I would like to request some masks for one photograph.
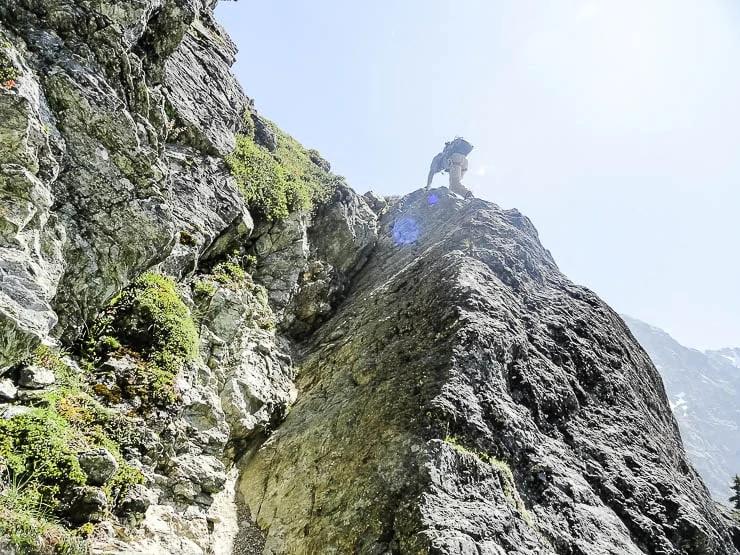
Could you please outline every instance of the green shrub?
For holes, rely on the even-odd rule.
[[[232,174],[236,179],[249,206],[260,215],[269,221],[279,220],[296,211],[311,211],[316,204],[328,200],[336,187],[344,179],[327,171],[329,167],[328,163],[319,164],[316,160],[323,161],[316,150],[309,151],[305,149],[291,137],[272,126],[277,138],[277,147],[274,153],[256,144],[250,135],[238,135],[234,152],[226,158]]]
[[[130,397],[139,396],[146,406],[153,405],[166,406],[176,401],[175,379],[186,361],[193,360],[197,357],[198,334],[192,314],[179,296],[175,282],[170,278],[149,271],[138,278],[111,302],[93,326],[86,355],[96,361],[119,352],[130,355],[137,363],[136,367],[117,376],[118,389],[110,389],[104,386],[94,388],[96,393],[114,402],[122,394]]]
[[[57,495],[64,487],[85,484],[86,476],[80,467],[75,454],[78,448],[84,447],[84,440],[75,434],[69,422],[62,417],[52,408],[36,408],[27,414],[17,416],[9,420],[0,420],[0,460],[4,461],[11,475],[15,480],[34,484],[43,495],[44,501],[52,506],[58,501]]]
[[[197,355],[198,334],[189,311],[178,294],[175,282],[170,278],[159,274],[148,272],[139,277],[121,294],[114,300],[110,307],[114,317],[110,324],[116,333],[112,334],[119,342],[124,343],[158,366],[163,370],[175,374],[180,371],[183,363],[187,360],[193,360]]]
[[[216,287],[212,282],[207,279],[200,279],[194,282],[194,292],[196,296],[209,298],[213,296],[216,291]]]
[[[112,502],[134,483],[143,483],[143,475],[124,461],[119,450],[124,437],[131,443],[132,437],[129,422],[125,437],[119,433],[122,423],[114,412],[104,407],[85,392],[60,387],[44,395],[39,402],[43,404],[35,408],[30,413],[7,420],[0,420],[0,467],[4,464],[9,475],[16,482],[26,484],[28,490],[37,492],[44,506],[52,508],[59,502],[58,495],[71,486],[85,484],[86,476],[79,464],[78,454],[98,447],[104,447],[115,457],[119,465],[118,471],[106,484],[104,489]]]
[[[234,153],[226,158],[232,173],[236,178],[248,205],[268,220],[278,220],[287,217],[291,211],[310,208],[310,198],[307,193],[287,170],[276,161],[269,152],[244,136],[238,136]]]
[[[53,370],[58,380],[49,390],[31,399],[30,412],[6,420],[0,418],[0,537],[7,538],[19,553],[79,555],[90,553],[86,539],[91,525],[79,531],[71,531],[60,524],[54,515],[64,494],[72,487],[86,483],[87,477],[79,462],[79,454],[100,447],[106,448],[118,461],[118,469],[102,488],[109,498],[109,506],[114,509],[130,485],[144,482],[144,476],[122,458],[121,445],[139,445],[138,429],[132,426],[131,419],[103,406],[91,396],[83,375],[68,367],[58,353],[43,345],[22,364],[39,364]]]
[[[192,314],[179,296],[175,282],[170,278],[149,271],[138,278],[126,289],[114,298],[93,323],[89,335],[81,349],[81,354],[91,373],[99,364],[112,356],[127,355],[136,362],[136,366],[116,372],[116,384],[110,386],[99,383],[91,388],[97,395],[112,403],[120,403],[124,397],[141,397],[143,410],[149,409],[153,405],[166,406],[176,402],[175,379],[186,361],[193,360],[197,357],[198,334]]]
[[[14,479],[0,482],[0,537],[6,538],[18,553],[30,553],[42,555],[86,555],[90,552],[88,543],[74,532],[64,528],[55,520],[42,500],[42,496],[33,485],[20,482]]]
[[[226,284],[227,283],[235,283],[244,281],[248,278],[246,272],[235,262],[231,259],[216,265],[212,270],[213,278],[220,283]]]

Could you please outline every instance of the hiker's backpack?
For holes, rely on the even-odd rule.
[[[449,154],[458,153],[467,156],[473,149],[473,145],[468,142],[468,141],[461,137],[457,137],[449,144],[445,150],[447,150]]]

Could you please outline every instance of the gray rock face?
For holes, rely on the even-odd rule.
[[[11,540],[8,538],[0,538],[0,555],[17,555],[17,551],[15,547],[11,544]]]
[[[318,326],[332,311],[356,273],[362,268],[377,240],[377,217],[367,204],[364,198],[345,186],[340,184],[329,202],[319,208],[308,230],[308,242],[310,246],[309,260],[305,270],[299,278],[298,289],[284,318],[283,325],[294,336],[306,335]]]
[[[0,368],[16,361],[36,345],[60,319],[55,333],[72,339],[103,304],[140,273],[167,258],[173,247],[183,245],[169,262],[167,269],[178,276],[192,270],[199,255],[225,234],[220,249],[248,234],[252,224],[236,189],[225,173],[223,162],[207,156],[227,154],[234,146],[234,133],[241,124],[246,98],[228,69],[236,50],[212,17],[212,2],[181,2],[173,0],[148,0],[132,3],[91,3],[82,1],[0,2],[0,33],[14,46],[7,48],[19,72],[16,88],[0,90],[0,145],[3,163],[0,173],[0,194],[12,202],[10,211],[0,213],[0,284]],[[182,171],[182,161],[196,165],[194,171]]]
[[[258,324],[262,315],[269,312],[265,298],[260,299],[246,288],[233,290],[226,287],[219,287],[203,311],[208,315],[204,320],[201,334],[204,344],[204,353],[210,366],[218,370],[220,404],[230,427],[230,440],[232,444],[241,444],[254,435],[268,431],[274,423],[279,421],[294,398],[293,383],[295,372],[290,358],[278,343],[274,333],[260,328]]]
[[[255,141],[266,148],[271,152],[276,150],[277,146],[277,139],[274,132],[270,127],[267,121],[252,111],[251,116],[254,126]]]
[[[222,159],[202,155],[194,149],[170,144],[167,149],[172,187],[171,201],[175,220],[179,233],[177,242],[171,253],[162,266],[165,272],[181,279],[196,268],[200,260],[222,256],[245,242],[255,226],[241,195]]]
[[[54,199],[52,187],[58,175],[64,143],[56,129],[41,87],[22,51],[5,42],[11,35],[0,19],[0,57],[7,59],[17,72],[16,86],[11,89],[0,86],[0,369],[16,362],[39,343],[58,321],[50,305],[63,270],[62,249],[66,235],[51,210]]]
[[[6,420],[10,420],[13,418],[27,414],[33,411],[33,409],[29,407],[20,405],[8,405],[0,408],[0,418]]]
[[[19,384],[23,387],[31,389],[41,389],[55,383],[55,377],[52,371],[42,366],[31,365],[27,367],[22,368],[19,375]]]
[[[133,484],[128,490],[119,504],[119,512],[126,516],[138,516],[143,515],[151,504],[151,500],[149,496],[149,492],[142,486],[138,484]]]
[[[168,487],[172,490],[176,499],[192,503],[201,491],[205,493],[215,493],[221,490],[226,480],[225,469],[223,463],[213,457],[200,457],[188,454],[173,459],[172,463],[175,469],[169,476],[170,483]]]
[[[619,317],[591,292],[566,280],[539,241],[533,225],[515,210],[505,211],[481,200],[464,201],[439,188],[431,198],[421,190],[402,199],[381,220],[378,244],[335,315],[314,333],[300,362],[299,397],[282,426],[256,451],[245,458],[239,488],[259,526],[268,531],[265,553],[355,552],[360,553],[648,553],[738,553],[699,478],[688,462],[657,371]]]
[[[110,452],[103,448],[91,452],[82,453],[78,458],[81,467],[87,476],[87,484],[95,486],[101,486],[114,475],[118,468],[118,464],[115,458]]]
[[[271,305],[281,321],[286,316],[285,310],[297,292],[299,276],[303,273],[307,263],[309,252],[307,232],[308,218],[305,214],[295,213],[284,220],[276,222],[261,222],[255,229],[252,249],[257,258],[258,265],[254,273],[255,280],[267,288]]]
[[[235,47],[213,19],[214,0],[145,0],[130,2],[0,0],[0,60],[11,59],[18,76],[10,90],[0,84],[0,375],[51,335],[60,336],[67,347],[85,331],[93,316],[134,277],[155,267],[181,280],[199,267],[201,261],[220,257],[243,244],[254,226],[237,187],[222,159],[233,148],[247,99],[228,68],[234,60]],[[147,488],[119,502],[118,509],[129,524],[138,524],[144,510],[147,514],[138,530],[122,544],[112,538],[108,551],[205,553],[210,547],[208,505],[223,486],[226,442],[248,435],[244,421],[252,417],[250,433],[263,431],[284,414],[292,389],[290,359],[276,347],[274,332],[252,330],[252,322],[231,337],[241,347],[245,334],[252,338],[243,353],[233,350],[223,362],[234,366],[208,368],[202,361],[192,361],[177,378],[178,405],[141,419],[141,453],[128,449],[124,454],[146,476]],[[96,374],[98,391],[108,392],[120,411],[136,411],[143,400],[116,398],[117,376],[130,372],[140,361],[127,357],[109,360]],[[67,504],[80,520],[110,517],[104,494],[90,486],[73,492]],[[219,396],[231,377],[249,374],[256,384],[238,389],[249,401],[230,427]],[[110,453],[83,453],[80,458],[91,485],[105,483],[113,467]],[[21,386],[37,388],[49,383],[41,376],[21,375]],[[27,406],[4,406],[2,419],[28,413]],[[39,392],[24,392],[20,402],[37,402]],[[10,384],[6,384],[3,400],[17,400]],[[284,371],[284,375],[273,394],[270,380]],[[213,337],[205,327],[205,345]]]
[[[0,6],[0,17],[17,35],[16,41],[30,52],[26,58],[31,68],[43,76],[39,96],[49,109],[47,127],[49,136],[62,137],[64,148],[59,157],[61,169],[58,176],[46,175],[41,181],[51,190],[56,206],[55,213],[68,238],[63,249],[64,273],[59,286],[63,292],[53,303],[65,326],[87,318],[134,275],[158,260],[171,244],[174,233],[164,195],[166,184],[164,170],[159,153],[161,135],[156,128],[156,122],[162,120],[162,100],[143,86],[146,81],[141,61],[132,51],[147,20],[160,2],[144,2],[119,10],[107,10],[104,6],[61,2],[38,3],[3,2]],[[105,32],[100,33],[94,21],[105,22]]]
[[[733,476],[739,472],[740,466],[740,373],[740,359],[737,355],[737,350],[729,349],[703,352],[682,346],[664,331],[627,316],[623,316],[632,331],[649,354],[662,376],[673,412],[679,425],[686,451],[716,500],[727,503]]]
[[[213,18],[209,10],[201,9],[188,26],[177,49],[167,59],[165,64],[164,81],[167,99],[176,112],[179,119],[185,126],[186,142],[209,154],[225,155],[231,152],[235,145],[235,134],[240,128],[247,99],[238,84],[231,76],[230,69],[237,49]]]
[[[18,392],[16,387],[12,380],[6,378],[4,379],[0,379],[0,401],[6,402],[15,400]]]
[[[73,488],[68,494],[69,499],[60,509],[67,517],[71,521],[78,524],[82,524],[86,522],[99,522],[105,518],[108,507],[107,499],[104,492],[99,488],[87,486]]]

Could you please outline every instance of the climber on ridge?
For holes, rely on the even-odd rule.
[[[466,156],[473,150],[473,145],[461,137],[456,137],[454,140],[446,142],[443,151],[438,154],[433,158],[427,180],[426,189],[428,190],[436,173],[447,171],[449,174],[449,189],[453,192],[467,198],[473,197],[473,193],[462,184],[461,180],[468,168],[468,162]]]

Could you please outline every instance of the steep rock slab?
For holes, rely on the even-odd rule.
[[[49,106],[54,124],[66,144],[58,178],[50,183],[55,199],[54,212],[66,230],[67,240],[64,249],[65,270],[54,305],[63,327],[76,326],[89,317],[130,279],[162,258],[171,246],[174,234],[171,211],[166,204],[166,168],[161,159],[160,146],[165,124],[161,95],[148,89],[141,59],[133,50],[147,23],[161,3],[153,1],[128,4],[117,9],[105,3],[59,1],[48,2],[0,2],[0,16],[22,41],[27,51],[27,62],[36,72],[32,80],[37,80]]]
[[[268,533],[265,553],[495,553],[624,554],[737,553],[701,481],[687,461],[658,373],[618,316],[589,291],[566,280],[541,244],[531,223],[515,210],[505,211],[481,200],[463,201],[443,188],[429,195],[419,191],[401,200],[381,221],[380,241],[336,314],[316,332],[307,347],[298,380],[300,396],[283,425],[260,448],[242,460],[241,491],[257,524]]]
[[[18,136],[6,142],[19,154],[26,147],[29,164],[22,164],[37,182],[24,184],[25,193],[14,194],[29,216],[22,216],[25,236],[40,235],[44,260],[29,252],[28,239],[16,233],[14,252],[3,256],[5,275],[0,318],[7,322],[7,350],[25,351],[54,325],[58,313],[60,324],[54,332],[73,339],[103,304],[145,270],[164,260],[187,232],[194,241],[190,249],[180,249],[166,268],[179,276],[192,269],[213,241],[226,235],[213,252],[248,233],[252,224],[236,187],[218,158],[233,148],[234,134],[241,124],[246,98],[229,69],[236,49],[213,19],[211,0],[145,0],[134,2],[91,2],[87,0],[0,0],[1,30],[18,54],[18,83],[3,99],[28,97],[30,116],[8,109],[15,116],[0,123]],[[22,176],[9,160],[2,168],[2,176],[17,190]],[[34,169],[32,159],[36,152],[56,165],[56,170]],[[23,265],[36,264],[31,277],[21,275]],[[184,228],[188,218],[194,226],[203,223],[197,234]],[[196,168],[183,167],[182,151],[188,147],[192,150],[184,160]],[[202,211],[192,208],[200,199],[208,203]]]
[[[162,265],[164,271],[180,279],[196,269],[200,259],[221,257],[240,246],[246,241],[254,226],[252,219],[245,205],[244,200],[222,159],[202,155],[194,149],[172,144],[167,146],[172,192],[170,201],[178,231],[177,241],[171,253]]]
[[[165,62],[164,82],[167,99],[177,113],[193,143],[205,152],[222,156],[230,153],[235,147],[235,134],[241,127],[246,98],[237,81],[231,77],[230,70],[236,51],[236,47],[220,26],[215,22],[209,10],[195,12],[200,16],[192,20],[185,33],[179,46]]]
[[[332,313],[354,275],[362,268],[377,240],[377,217],[364,199],[345,185],[339,185],[328,202],[319,207],[308,229],[309,254],[305,271],[299,276],[297,291],[291,302],[281,326],[294,336],[306,336]]]
[[[65,240],[64,229],[59,225],[51,210],[54,199],[51,186],[57,177],[64,144],[55,128],[44,96],[31,68],[23,59],[23,52],[12,46],[11,39],[18,42],[12,33],[0,23],[0,69],[15,73],[15,84],[10,87],[0,84],[0,370],[15,362],[46,336],[58,320],[50,304],[63,271],[62,248]]]

